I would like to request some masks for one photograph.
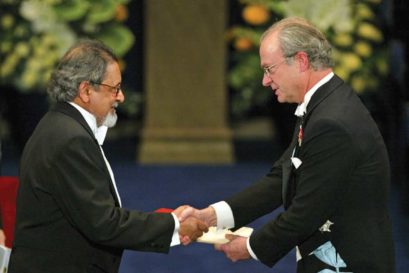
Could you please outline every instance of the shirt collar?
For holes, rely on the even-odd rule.
[[[88,125],[91,129],[94,134],[94,136],[100,145],[103,145],[103,143],[105,139],[107,133],[108,127],[103,125],[98,127],[97,124],[95,116],[77,104],[73,102],[67,102],[70,104],[78,110],[84,118]]]
[[[302,103],[298,105],[294,114],[299,117],[304,115],[307,111],[307,106],[310,100],[313,95],[317,90],[320,87],[329,81],[334,75],[334,74],[335,73],[331,72],[328,74],[317,83],[305,94],[304,99]]]

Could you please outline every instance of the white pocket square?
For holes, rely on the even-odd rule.
[[[301,166],[302,162],[299,158],[295,157],[291,157],[291,161],[295,168],[297,169]]]

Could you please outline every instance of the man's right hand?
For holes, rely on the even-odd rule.
[[[185,206],[177,216],[180,222],[182,222],[189,217],[194,217],[201,220],[202,221],[208,226],[216,226],[217,224],[217,218],[216,213],[213,207],[210,206],[206,208],[202,209],[197,209],[193,207],[189,206]]]
[[[181,240],[183,244],[187,245],[190,241],[194,241],[196,240],[203,235],[203,233],[208,231],[208,226],[203,222],[194,217],[189,217],[185,219],[183,220],[185,221],[181,221],[179,231],[180,238],[185,238]],[[185,240],[187,236],[190,240]]]

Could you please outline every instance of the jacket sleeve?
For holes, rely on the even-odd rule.
[[[232,196],[226,199],[226,201],[232,209],[235,223],[235,228],[239,228],[257,219],[258,218],[271,212],[282,205],[283,201],[282,196],[282,162],[291,155],[291,150],[289,147],[280,158],[280,159],[276,161],[270,171],[263,177],[244,190],[235,194]]]

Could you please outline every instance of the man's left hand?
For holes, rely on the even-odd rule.
[[[229,242],[225,244],[216,244],[215,247],[216,250],[224,252],[227,258],[234,262],[241,260],[244,260],[252,258],[251,257],[247,249],[247,238],[245,237],[237,236],[229,234],[225,237],[231,242]]]

